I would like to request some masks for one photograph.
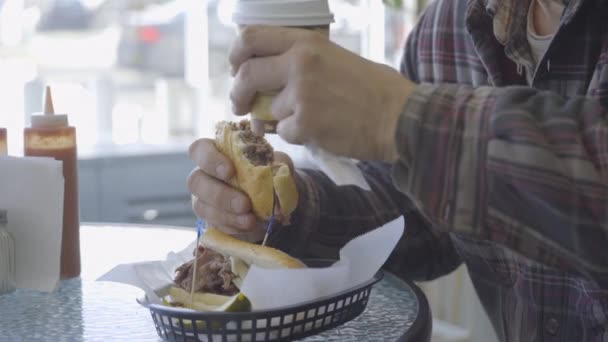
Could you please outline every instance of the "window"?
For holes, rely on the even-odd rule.
[[[226,56],[235,34],[230,18],[233,0],[0,0],[0,93],[3,99],[0,125],[9,129],[9,153],[21,155],[23,126],[28,125],[31,113],[41,111],[43,86],[49,84],[53,87],[55,110],[68,113],[72,124],[77,127],[79,148],[83,151],[99,149],[105,146],[146,144],[153,145],[187,144],[197,136],[211,136],[216,120],[231,118],[228,94],[231,84]],[[389,9],[377,0],[330,0],[330,5],[336,17],[332,30],[332,39],[346,48],[374,60],[396,65],[400,57],[403,41],[413,22],[413,3],[400,10]]]

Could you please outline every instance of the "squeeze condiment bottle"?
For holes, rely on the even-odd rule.
[[[283,0],[238,0],[232,17],[240,32],[247,26],[256,25],[263,25],[293,27],[309,29],[320,32],[329,39],[330,29],[330,24],[334,22],[334,18],[329,8],[328,0],[293,0],[289,1]],[[251,120],[253,125],[262,126],[265,133],[276,133],[277,122],[272,116],[270,109],[273,99],[281,89],[258,93],[251,112]]]
[[[60,274],[61,279],[73,278],[79,276],[81,271],[80,256],[79,225],[79,210],[78,189],[76,133],[75,128],[68,125],[67,115],[54,113],[50,88],[46,87],[44,113],[32,114],[31,121],[31,128],[24,128],[24,155],[29,156],[40,156],[51,157],[62,162],[63,169],[64,183],[63,228],[61,253]]]
[[[8,151],[7,146],[7,130],[4,128],[0,128],[0,156],[7,155]]]

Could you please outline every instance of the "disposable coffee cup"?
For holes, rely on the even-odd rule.
[[[237,26],[240,33],[246,26],[259,25],[294,27],[318,31],[329,39],[330,26],[334,21],[334,17],[329,8],[328,0],[238,0],[233,16],[233,21]],[[270,108],[273,100],[280,90],[258,93],[251,112],[252,125],[262,127],[265,133],[276,133],[277,121],[273,118]]]

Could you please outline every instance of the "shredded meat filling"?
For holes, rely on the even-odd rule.
[[[272,163],[273,159],[273,149],[271,145],[262,137],[256,136],[249,128],[249,122],[245,122],[248,124],[242,126],[249,129],[244,129],[239,132],[239,137],[245,144],[242,150],[245,157],[249,159],[253,165],[267,165]]]
[[[273,149],[269,144],[264,141],[260,142],[254,142],[248,143],[242,148],[243,153],[248,160],[253,164],[257,166],[271,164],[273,160]],[[249,134],[254,135],[250,132],[240,132],[241,138]]]
[[[238,127],[236,129],[243,131],[251,131],[251,125],[250,121],[246,120],[242,120],[238,123]],[[237,126],[237,124],[234,124],[234,126]],[[235,129],[234,127],[233,130]]]
[[[228,122],[227,124],[231,130],[237,132],[239,138],[243,141],[245,146],[242,149],[244,156],[253,164],[257,166],[272,164],[274,154],[272,146],[262,137],[256,136],[251,130],[251,123],[247,120],[243,120],[237,123],[233,122]]]
[[[232,279],[237,276],[231,272],[230,260],[226,259],[220,254],[199,246],[199,255],[197,263],[197,278],[195,282],[195,291],[200,292],[208,292],[226,295],[233,295],[238,293],[238,288],[232,283]],[[185,290],[190,291],[193,279],[193,269],[194,259],[176,268],[176,274],[174,281],[178,286]]]

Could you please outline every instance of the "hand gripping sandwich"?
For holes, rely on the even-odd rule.
[[[224,121],[217,124],[215,144],[219,151],[232,160],[236,170],[236,175],[230,183],[244,192],[250,197],[255,215],[262,220],[268,221],[273,213],[273,202],[274,207],[275,220],[283,224],[289,224],[290,215],[297,205],[298,199],[298,192],[293,178],[287,164],[275,162],[273,147],[262,137],[256,136],[251,130],[250,122],[245,120],[238,123]]]
[[[206,311],[250,311],[251,305],[239,290],[251,264],[266,268],[301,268],[305,266],[302,262],[276,249],[250,243],[236,239],[214,228],[209,227],[200,239],[196,264],[197,269],[194,273],[194,259],[176,268],[175,285],[169,289],[169,306],[184,306],[192,309]],[[254,134],[248,121],[244,120],[238,123],[221,121],[216,127],[215,146],[234,163],[235,176],[229,183],[248,195],[251,201],[254,213],[260,220],[268,221],[274,214],[275,221],[285,224],[289,223],[290,215],[297,205],[298,194],[294,180],[287,165],[274,160],[274,152],[272,147],[265,139]],[[195,294],[190,296],[193,285]]]
[[[266,268],[302,268],[307,267],[300,261],[279,250],[239,240],[228,235],[210,226],[202,236],[200,241],[197,265],[196,280],[193,271],[194,259],[182,265],[176,269],[175,284],[169,291],[169,304],[173,306],[180,306],[203,311],[249,311],[251,307],[250,303],[238,292],[251,264]],[[190,292],[194,281],[195,295],[191,299]]]

